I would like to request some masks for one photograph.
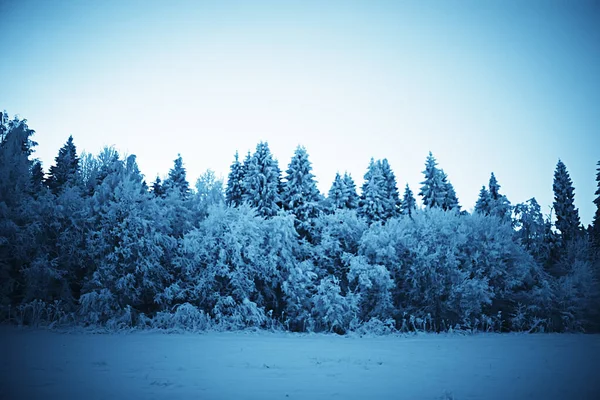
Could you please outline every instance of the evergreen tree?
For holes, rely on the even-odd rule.
[[[347,200],[347,192],[346,185],[341,175],[337,172],[331,187],[328,193],[328,202],[329,206],[332,210],[345,208]]]
[[[444,185],[445,196],[442,205],[442,209],[446,211],[455,210],[460,211],[460,208],[456,194],[452,184],[449,182],[447,174],[443,170],[439,170],[442,177],[443,187]]]
[[[168,178],[164,182],[163,186],[165,193],[174,192],[178,194],[183,198],[187,198],[190,193],[189,184],[186,178],[186,170],[183,166],[182,156],[178,154],[178,158],[174,160],[174,166],[169,172]]]
[[[364,182],[362,188],[362,193],[359,202],[359,214],[367,219],[369,223],[376,221],[384,221],[387,215],[384,204],[385,202],[387,192],[380,162],[376,162],[372,157],[367,171],[364,177]]]
[[[34,192],[37,192],[43,187],[45,175],[42,166],[41,162],[39,160],[35,160],[33,166],[32,165],[31,175],[32,183]]]
[[[594,243],[596,247],[600,248],[600,161],[598,161],[597,166],[597,173],[596,177],[597,187],[595,194],[597,196],[594,200],[596,207],[595,216],[594,214],[592,229],[592,238]]]
[[[444,181],[442,172],[437,167],[437,162],[430,151],[426,161],[426,167],[423,172],[425,176],[425,180],[421,182],[422,186],[419,195],[422,196],[423,203],[426,208],[442,207],[445,202],[447,186]]]
[[[345,194],[344,196],[346,200],[346,209],[358,209],[359,197],[356,190],[356,186],[354,181],[350,174],[346,172],[344,174],[343,181],[345,184]]]
[[[277,161],[274,159],[266,142],[260,142],[251,158],[245,162],[246,169],[243,182],[243,190],[244,188],[243,200],[256,209],[260,216],[271,217],[277,214],[280,208],[279,204],[281,200],[279,189],[281,185],[280,180],[280,172]]]
[[[389,164],[387,159],[383,159],[380,164],[383,179],[385,188],[384,208],[385,220],[396,216],[399,212],[400,202],[398,190],[395,176]]]
[[[65,185],[74,185],[78,179],[79,169],[79,159],[76,151],[76,147],[73,141],[73,137],[70,135],[65,145],[59,150],[59,154],[55,159],[55,165],[50,167],[49,174],[47,181],[48,186],[55,195],[62,190]]]
[[[493,172],[492,171],[489,183],[489,214],[497,217],[504,221],[509,221],[511,214],[511,208],[510,203],[506,197],[500,193],[500,186]]]
[[[554,193],[554,202],[553,204],[556,215],[556,227],[561,233],[563,239],[567,240],[575,238],[579,232],[580,228],[580,220],[578,210],[574,205],[574,188],[571,179],[564,163],[559,159],[555,172],[554,177],[553,189]]]
[[[320,212],[321,195],[318,190],[306,149],[302,146],[298,146],[294,154],[286,172],[286,179],[283,190],[282,198],[284,209],[289,210],[296,216],[298,233],[302,236],[308,234],[311,224],[311,220],[318,216]]]
[[[244,170],[242,163],[241,164],[238,157],[238,153],[236,150],[234,162],[232,163],[228,177],[226,192],[226,204],[230,206],[236,207],[242,204],[244,192],[243,190]]]
[[[164,197],[165,194],[161,180],[158,175],[152,185],[152,193],[153,193],[155,197]]]
[[[480,191],[479,196],[474,209],[476,213],[484,215],[489,215],[491,211],[491,206],[490,204],[491,200],[489,191],[483,185]]]
[[[411,216],[416,208],[416,201],[412,192],[408,184],[406,184],[403,199],[401,205],[401,214]]]

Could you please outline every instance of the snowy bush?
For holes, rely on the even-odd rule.
[[[356,318],[358,311],[358,297],[350,292],[342,297],[339,281],[336,277],[328,276],[321,280],[317,288],[317,292],[312,298],[314,325],[313,329],[316,331],[327,331],[342,334],[349,330],[352,320]]]
[[[360,323],[352,327],[352,331],[358,334],[363,335],[386,335],[396,333],[397,331],[395,327],[395,320],[390,318],[384,321],[377,318],[373,318],[365,322]]]
[[[84,294],[80,297],[80,304],[79,313],[81,320],[84,324],[94,325],[106,323],[111,318],[118,314],[119,308],[114,295],[107,289],[102,289],[100,290],[91,292]]]
[[[169,330],[178,330],[201,331],[210,329],[211,325],[211,321],[210,317],[196,307],[187,302],[176,306],[174,312],[158,312],[152,319],[150,324],[153,328]]]
[[[230,296],[226,296],[219,299],[212,311],[217,327],[224,330],[234,330],[243,329],[249,327],[265,327],[268,318],[265,314],[264,308],[258,307],[257,304],[245,298],[241,304],[236,303],[234,299]]]

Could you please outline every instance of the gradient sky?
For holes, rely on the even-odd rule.
[[[122,152],[135,154],[148,182],[166,175],[178,153],[182,154],[191,184],[208,167],[226,179],[236,149],[243,155],[260,141],[267,141],[284,171],[298,143],[306,146],[322,191],[327,192],[337,170],[350,172],[360,187],[370,158],[388,158],[402,191],[406,182],[418,193],[426,155],[431,150],[455,187],[461,205],[470,211],[492,170],[513,205],[535,196],[547,214],[552,201],[553,172],[559,157],[565,162],[573,180],[582,222],[587,225],[593,219],[596,163],[600,158],[600,2],[596,1],[273,1],[56,1],[0,0],[0,35],[2,39],[0,107],[27,119],[39,144],[36,154],[47,170],[71,133],[79,150],[97,154],[104,145],[114,145]]]

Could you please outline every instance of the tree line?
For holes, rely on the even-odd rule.
[[[503,193],[494,173],[482,188],[472,214],[462,209],[450,178],[429,152],[417,200],[408,184],[400,194],[389,160],[370,159],[359,194],[351,174],[337,174],[327,194],[319,193],[306,148],[298,146],[284,173],[264,141],[242,159],[236,153],[225,184],[209,169],[190,187],[182,158],[178,156],[164,181],[158,178],[148,186],[134,155],[124,156],[109,146],[96,155],[78,154],[73,138],[69,137],[47,172],[33,155],[36,144],[27,121],[1,114],[0,129],[0,320],[22,324],[52,324],[150,328],[215,329],[271,328],[305,332],[365,332],[477,330],[488,331],[599,331],[600,323],[600,161],[597,170],[596,211],[592,225],[583,228],[574,204],[574,188],[565,164],[559,160],[554,173],[554,218],[543,214],[535,198],[513,206]]]

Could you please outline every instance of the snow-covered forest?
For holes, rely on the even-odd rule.
[[[448,176],[430,152],[425,161],[422,186],[399,188],[392,168],[387,160],[364,160],[366,169],[362,182],[347,174],[337,174],[328,193],[319,193],[306,148],[299,146],[287,166],[280,166],[266,143],[258,143],[254,152],[241,157],[236,153],[225,183],[208,170],[192,186],[187,178],[184,159],[177,157],[166,179],[147,180],[138,167],[135,155],[121,155],[113,148],[103,148],[98,154],[78,153],[74,139],[70,136],[47,171],[35,157],[34,131],[22,120],[2,114],[0,139],[0,320],[14,324],[103,326],[112,329],[130,327],[237,330],[250,327],[301,332],[328,332],[459,331],[599,332],[600,326],[600,161],[596,181],[596,212],[592,226],[583,227],[574,204],[574,189],[566,166],[559,159],[554,174],[554,201],[552,214],[544,214],[535,198],[514,205],[502,193],[499,177],[491,173],[471,214],[464,210]]]

